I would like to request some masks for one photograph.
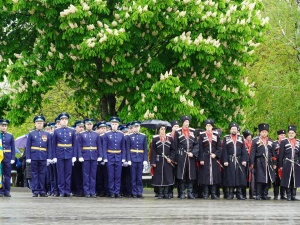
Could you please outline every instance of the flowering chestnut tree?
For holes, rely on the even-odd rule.
[[[111,115],[118,115],[125,121],[149,119],[153,118],[166,120],[177,119],[183,114],[191,115],[194,126],[208,117],[214,118],[218,126],[223,126],[233,120],[241,123],[244,117],[243,107],[251,101],[251,85],[247,82],[245,66],[253,60],[255,48],[261,43],[264,33],[267,28],[268,18],[261,17],[262,2],[257,0],[148,0],[122,0],[80,0],[29,1],[23,0],[3,0],[1,4],[1,14],[2,28],[1,32],[0,69],[2,80],[6,82],[1,92],[1,110],[18,125],[33,112],[39,111],[44,95],[55,86],[57,82],[62,82],[73,90],[71,99],[82,112],[88,112],[91,117],[105,119]]]

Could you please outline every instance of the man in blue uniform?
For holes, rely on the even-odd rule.
[[[132,194],[134,198],[142,198],[143,187],[142,178],[143,166],[147,166],[148,164],[148,158],[147,139],[146,135],[142,133],[140,133],[140,126],[141,122],[140,121],[136,121],[134,122],[133,123],[133,133],[129,135],[127,141],[128,141],[127,146],[127,156],[128,164],[131,165],[131,178]]]
[[[32,131],[28,134],[28,137],[26,145],[26,162],[31,164],[31,185],[32,189],[33,197],[38,197],[39,194],[41,198],[42,197],[47,197],[45,187],[45,181],[47,169],[47,162],[50,163],[51,159],[51,135],[47,132],[42,130],[45,120],[44,116],[39,115],[34,117],[34,121],[36,129]]]
[[[85,197],[92,197],[96,198],[96,194],[95,190],[96,184],[97,160],[98,162],[102,161],[102,148],[100,140],[98,133],[92,130],[93,126],[93,119],[86,119],[84,120],[86,131],[79,133],[77,138],[78,144],[78,157],[80,162],[82,162],[83,179],[83,183],[84,193]]]
[[[82,166],[82,162],[79,162],[77,159],[75,163],[74,161],[74,164],[72,168],[71,183],[71,188],[72,194],[76,196],[77,197],[82,197],[84,193],[83,188],[83,183]],[[83,121],[79,120],[75,122],[73,126],[75,129],[76,135],[76,139],[78,139],[78,135],[82,132],[84,131],[84,125]],[[78,155],[77,156],[78,158]]]
[[[100,162],[98,162],[97,169],[96,187],[96,191],[97,193],[100,197],[104,197],[109,194],[108,189],[108,181],[107,168],[104,161],[103,160]],[[101,121],[97,123],[96,131],[100,137],[101,147],[103,146],[103,135],[105,134],[107,125],[106,126],[106,121]],[[103,155],[103,150],[102,153]]]
[[[4,157],[3,161],[1,162],[2,166],[2,188],[0,188],[0,197],[11,197],[10,192],[11,169],[11,165],[15,163],[15,143],[13,135],[7,132],[7,128],[9,123],[9,120],[5,119],[0,119],[0,126],[2,138],[2,145],[3,149]]]
[[[61,128],[55,129],[53,136],[53,159],[54,163],[57,163],[58,182],[58,186],[60,197],[70,197],[70,185],[71,181],[72,165],[76,160],[77,151],[76,150],[76,139],[75,130],[67,126],[68,124],[69,114],[65,112],[59,115],[58,118],[60,121]]]
[[[120,120],[118,117],[110,117],[111,127],[111,131],[106,132],[103,136],[103,154],[104,162],[107,162],[108,178],[110,197],[113,198],[117,197],[121,197],[120,192],[121,176],[122,166],[122,162],[125,162],[126,154],[126,150],[124,134],[120,131],[117,131]]]

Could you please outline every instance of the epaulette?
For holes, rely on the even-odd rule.
[[[167,133],[166,136],[171,137],[172,137],[172,134],[171,133]]]
[[[259,136],[257,136],[252,139],[253,140],[259,139]]]
[[[139,133],[141,134],[146,136],[147,135],[143,133]]]
[[[159,137],[159,135],[153,135],[153,138]]]
[[[85,132],[86,131],[82,131],[80,132],[78,133],[80,134]]]
[[[200,134],[205,134],[206,132],[207,131],[204,131],[200,132]]]
[[[5,132],[7,133],[12,135],[13,134],[9,132]]]
[[[182,128],[177,128],[176,131],[182,130]]]
[[[190,130],[195,131],[195,129],[193,128],[189,128]]]
[[[228,134],[223,137],[229,137],[231,135]]]
[[[103,133],[98,136],[102,136],[106,133]]]

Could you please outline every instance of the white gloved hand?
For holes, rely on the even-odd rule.
[[[106,159],[103,160],[105,163],[109,161]]]
[[[72,163],[76,162],[76,157],[72,157]]]
[[[224,166],[228,166],[228,162],[224,162]]]
[[[52,159],[53,163],[57,163],[57,158],[54,158]]]
[[[49,166],[51,164],[52,160],[51,159],[47,159],[47,166]]]
[[[50,163],[53,164],[54,164],[54,161],[52,159]]]
[[[26,159],[27,164],[28,163],[31,163],[31,159]]]
[[[123,162],[123,166],[126,167],[128,167],[128,162]]]
[[[132,162],[130,161],[128,161],[128,165],[131,166],[132,164]]]
[[[146,166],[148,165],[148,162],[147,161],[143,161],[143,165]]]
[[[104,161],[99,164],[104,165],[105,165],[105,162]]]
[[[98,162],[102,161],[102,159],[103,158],[99,157],[97,159]]]
[[[122,163],[126,162],[125,161],[125,159],[122,159]]]
[[[188,156],[191,157],[193,157],[193,153],[192,152],[188,152]]]
[[[79,160],[79,162],[83,162],[84,161],[83,157],[80,157]]]
[[[13,164],[15,163],[15,160],[11,160],[10,163]]]

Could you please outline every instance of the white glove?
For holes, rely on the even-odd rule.
[[[54,161],[52,159],[50,163],[53,164],[54,164]]]
[[[53,163],[57,163],[57,158],[54,158],[52,159]]]
[[[84,161],[83,157],[80,157],[79,160],[79,162],[83,162]]]
[[[105,163],[109,161],[106,159],[103,160]]]
[[[72,157],[72,163],[76,162],[76,157]]]
[[[51,164],[52,160],[51,159],[47,159],[47,166],[49,166]]]
[[[132,162],[130,161],[128,161],[128,165],[131,166],[132,164]]]
[[[105,162],[104,161],[99,164],[104,165],[105,165]]]
[[[228,162],[224,162],[224,166],[228,166]]]
[[[102,159],[103,158],[99,157],[97,159],[98,162],[102,161]]]
[[[122,159],[122,163],[126,162],[125,161],[125,159]]]
[[[11,160],[10,163],[13,164],[15,163],[15,160]]]
[[[143,161],[143,166],[147,166],[148,164],[148,162],[147,161]]]
[[[28,163],[31,163],[31,159],[26,159],[27,164]]]
[[[126,167],[128,167],[128,162],[123,162],[123,166]]]
[[[191,157],[193,157],[193,153],[189,152],[188,151],[188,156]]]

